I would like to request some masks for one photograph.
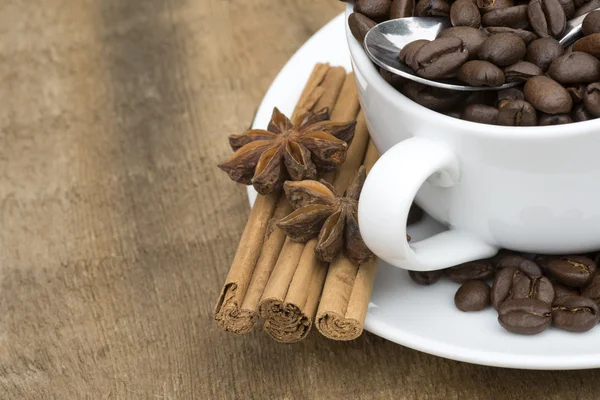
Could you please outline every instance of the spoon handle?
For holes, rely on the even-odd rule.
[[[565,46],[569,45],[573,42],[580,36],[583,19],[587,16],[589,12],[568,21],[567,21],[565,33],[563,35],[559,40],[559,43]],[[593,11],[600,10],[600,7],[594,10],[590,10]]]

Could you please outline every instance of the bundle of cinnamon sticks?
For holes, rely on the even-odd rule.
[[[217,325],[227,331],[241,334],[250,332],[260,319],[264,319],[263,330],[279,342],[296,342],[306,337],[314,324],[323,335],[334,340],[353,340],[362,333],[375,275],[377,260],[358,265],[341,254],[329,264],[318,259],[314,254],[316,238],[304,243],[292,241],[274,224],[293,210],[283,193],[273,193],[268,195],[259,195],[252,209],[229,272],[215,308],[214,315]],[[347,152],[346,160],[338,170],[321,177],[331,183],[338,193],[343,193],[349,185],[359,167],[364,164],[368,172],[379,156],[369,137],[363,113],[359,111],[358,95],[353,75],[347,74],[344,68],[318,64],[314,68],[297,104],[292,118],[305,112],[329,108],[331,120],[340,122],[357,121],[354,138]]]

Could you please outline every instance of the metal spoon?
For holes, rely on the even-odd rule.
[[[400,61],[398,57],[401,50],[406,44],[418,39],[434,40],[442,30],[452,27],[450,20],[444,17],[409,17],[385,21],[375,26],[365,35],[364,44],[366,52],[375,64],[393,73],[414,81],[427,85],[451,90],[468,91],[498,90],[518,85],[522,82],[507,83],[499,87],[492,87],[484,86],[478,87],[465,85],[456,80],[441,80],[435,81],[420,77],[409,67]],[[557,40],[564,46],[569,45],[581,36],[581,24],[587,13],[566,22],[565,33]]]

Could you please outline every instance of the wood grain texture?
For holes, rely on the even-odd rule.
[[[384,398],[407,399],[529,399],[596,398],[600,387],[599,371],[525,372],[475,366],[441,359],[401,347],[369,334],[349,343],[334,343],[313,332],[307,340],[291,346],[278,344],[259,331],[241,337],[220,331],[212,321],[212,309],[235,252],[249,210],[244,188],[232,183],[215,165],[229,154],[226,135],[246,130],[259,102],[277,72],[302,43],[343,8],[336,0],[229,0],[1,0],[0,5],[0,283],[0,399],[34,399],[361,399]]]

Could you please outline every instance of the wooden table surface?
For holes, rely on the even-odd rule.
[[[215,164],[229,154],[226,136],[247,129],[259,102],[277,72],[301,44],[343,8],[337,0],[27,0],[1,0],[0,5],[0,309],[0,399],[368,399],[372,398],[419,399],[572,399],[597,398],[600,391],[599,371],[529,372],[483,367],[445,360],[405,348],[367,333],[351,343],[335,343],[313,332],[306,341],[293,345],[277,344],[260,331],[241,337],[218,330],[212,319],[212,309],[232,259],[249,210],[244,187],[233,184]]]

